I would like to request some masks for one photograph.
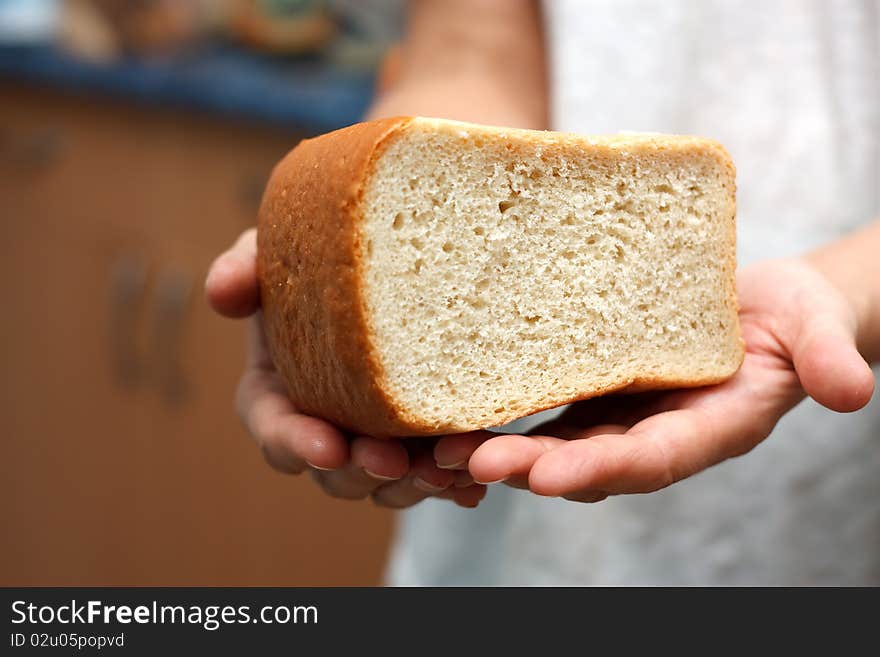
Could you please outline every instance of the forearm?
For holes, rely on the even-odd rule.
[[[525,128],[547,129],[548,107],[543,35],[538,3],[534,0],[414,0],[408,6],[406,35],[400,50],[399,73],[389,88],[380,94],[367,114],[368,118],[398,115],[419,115]]]
[[[819,269],[850,301],[855,311],[857,320],[857,345],[860,352],[869,363],[880,363],[880,220],[876,220],[866,228],[808,254],[805,258]]]

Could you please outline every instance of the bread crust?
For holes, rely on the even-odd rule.
[[[378,148],[411,120],[405,116],[356,125],[299,143],[273,170],[259,210],[257,270],[269,354],[287,385],[291,400],[299,412],[321,417],[353,432],[379,436],[418,434],[418,429],[401,420],[394,404],[382,387],[384,375],[372,344],[362,292],[363,268],[360,240],[361,202],[366,179]]]
[[[380,437],[434,435],[479,429],[463,420],[462,424],[439,426],[407,412],[388,391],[385,374],[372,338],[373,332],[364,294],[365,257],[361,236],[363,194],[375,162],[385,146],[412,122],[426,120],[409,117],[398,117],[354,125],[301,143],[274,168],[261,204],[258,227],[258,273],[269,352],[298,411],[323,418],[353,433]],[[633,378],[571,396],[552,398],[531,409],[517,408],[496,416],[498,425],[549,408],[613,392],[701,386],[723,382],[736,371],[703,379]],[[621,135],[588,139],[595,147],[661,149],[685,146],[710,153],[729,171],[731,212],[735,212],[734,168],[730,157],[722,146],[710,140],[682,137]],[[724,266],[730,285],[728,305],[734,315],[739,311],[733,282],[736,263],[734,217],[730,217],[730,250]],[[543,141],[544,132],[479,127],[484,129]],[[586,139],[571,135],[582,144]]]

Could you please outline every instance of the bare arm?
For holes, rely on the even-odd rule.
[[[811,253],[805,258],[824,274],[849,300],[853,307],[858,349],[868,362],[880,362],[880,220],[876,220],[867,227]]]
[[[400,72],[390,89],[379,96],[368,114],[368,118],[398,115],[419,115],[525,128],[544,129],[548,127],[548,99],[543,32],[539,3],[535,0],[415,0],[409,4],[406,34],[401,50]]]

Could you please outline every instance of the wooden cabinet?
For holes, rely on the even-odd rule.
[[[4,365],[0,459],[1,585],[364,585],[380,583],[392,520],[391,514],[366,502],[335,501],[323,495],[308,477],[287,477],[270,471],[233,413],[232,399],[243,356],[243,324],[215,317],[203,300],[202,284],[210,261],[254,220],[255,209],[270,167],[296,142],[292,134],[215,119],[4,84],[0,88],[0,207],[3,234],[0,264],[4,310],[0,326]]]

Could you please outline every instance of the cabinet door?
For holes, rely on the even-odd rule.
[[[203,119],[85,101],[12,87],[1,89],[0,204],[4,214],[0,266],[5,312],[0,326],[5,368],[2,390],[3,438],[0,449],[0,517],[6,537],[0,545],[0,583],[7,585],[55,584],[360,585],[380,582],[392,516],[366,502],[335,501],[323,495],[309,479],[272,473],[233,414],[232,399],[243,356],[243,324],[214,317],[203,301],[201,287],[209,261],[252,221],[262,178],[293,141],[290,136]]]

